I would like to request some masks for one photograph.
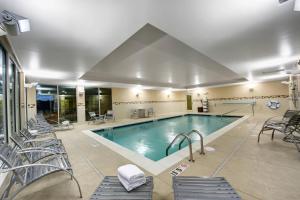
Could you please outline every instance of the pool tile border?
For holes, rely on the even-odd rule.
[[[99,142],[113,151],[121,155],[127,159],[140,166],[154,175],[158,175],[175,164],[188,157],[189,152],[188,151],[188,146],[158,161],[154,161],[141,155],[120,145],[102,137],[93,132],[93,130],[105,129],[112,128],[139,123],[140,123],[173,117],[186,115],[187,114],[195,114],[193,113],[186,113],[182,114],[163,116],[153,119],[148,119],[130,122],[125,122],[114,125],[109,125],[89,130],[84,130],[83,133]],[[237,126],[249,118],[249,115],[245,115],[239,119],[207,136],[204,139],[204,145],[206,145],[227,132],[231,129]],[[200,144],[196,141],[193,145],[193,153],[200,149]]]

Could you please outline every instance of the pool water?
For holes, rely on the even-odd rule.
[[[166,147],[170,144],[177,134],[189,132],[194,129],[198,130],[202,133],[204,137],[233,122],[241,117],[229,117],[194,115],[185,115],[182,116],[141,123],[119,127],[108,130],[96,130],[94,132],[101,136],[122,146],[140,154],[154,161],[158,161],[166,156]],[[174,152],[178,151],[178,144],[181,139],[178,140],[169,151],[169,155]],[[196,134],[191,135],[193,142],[199,140],[199,136]],[[188,145],[187,141],[183,143],[182,148]]]

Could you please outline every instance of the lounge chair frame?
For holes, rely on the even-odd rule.
[[[177,200],[215,200],[241,200],[240,196],[236,192],[232,187],[226,180],[224,177],[212,177],[206,178],[202,177],[182,176],[174,176],[173,181],[174,199]]]
[[[275,139],[274,138],[274,135],[276,131],[283,133],[285,136],[283,139],[283,141],[291,143],[294,143],[298,151],[300,152],[300,148],[299,146],[300,142],[300,138],[299,136],[295,136],[295,132],[296,133],[300,134],[300,115],[298,111],[297,113],[290,118],[287,122],[284,122],[270,123],[270,120],[266,120],[261,130],[258,135],[258,144],[260,141],[260,137],[264,132],[265,131],[272,131],[271,140]]]
[[[0,173],[5,173],[12,172],[14,176],[12,176],[9,184],[5,190],[4,195],[0,196],[1,200],[11,200],[15,198],[18,194],[28,186],[44,177],[57,172],[62,172],[66,173],[71,176],[71,180],[75,181],[79,190],[80,198],[82,198],[82,192],[78,181],[73,174],[72,170],[68,162],[64,164],[67,166],[59,166],[49,163],[44,163],[24,164],[21,158],[16,151],[12,149],[9,145],[5,144],[0,146],[1,151],[0,152],[0,158],[7,168],[0,169]],[[13,195],[9,197],[9,195],[11,188],[15,183],[20,183],[21,187],[15,191]],[[36,176],[30,176],[30,169],[32,170],[36,169],[37,174],[31,172]],[[63,161],[63,157],[58,156],[54,158],[58,159],[61,158]],[[41,170],[42,167],[45,170]],[[38,168],[41,171],[37,171]],[[54,161],[54,159],[51,160]]]
[[[29,147],[25,145],[24,141],[18,136],[12,136],[11,139],[15,145],[14,149],[15,148],[17,149],[18,153],[23,154],[25,154],[24,155],[30,163],[35,163],[45,159],[49,157],[58,155],[62,155],[66,158],[64,159],[68,159],[67,153],[66,152],[63,146],[59,146],[43,147]]]
[[[104,123],[105,121],[105,115],[98,115],[94,112],[88,112],[91,120],[88,122],[92,121],[93,123],[100,122]]]
[[[91,197],[90,200],[107,200],[111,199],[126,200],[150,200],[152,199],[153,187],[153,177],[146,177],[146,183],[140,187],[136,188],[129,192],[123,187],[118,178],[119,177],[113,176],[106,176]]]

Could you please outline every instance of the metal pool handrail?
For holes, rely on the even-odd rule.
[[[204,148],[203,140],[203,136],[200,131],[196,130],[192,130],[192,131],[186,134],[189,138],[189,136],[190,134],[195,133],[199,135],[200,139],[200,145],[201,147],[200,154],[205,155]],[[183,142],[184,142],[186,138],[184,138],[179,144],[179,149],[181,149],[181,146]]]
[[[238,109],[235,109],[225,112],[221,114],[221,118],[225,115],[236,111],[239,110],[240,110],[240,108],[236,108]]]
[[[223,116],[230,113],[243,109],[245,107],[239,107],[239,108],[228,111],[225,112],[220,115],[221,116],[221,120]],[[251,105],[252,114],[254,117],[254,107],[256,103],[254,100],[253,102],[249,103],[235,103],[238,104],[242,104],[249,105],[247,104]],[[224,104],[226,104],[225,102]]]
[[[191,140],[186,134],[182,133],[181,133],[177,135],[169,145],[166,149],[166,156],[168,156],[168,152],[170,148],[178,138],[182,136],[188,140],[189,146],[189,152],[190,156],[189,154],[190,158],[189,161],[194,162],[192,148],[192,144]]]

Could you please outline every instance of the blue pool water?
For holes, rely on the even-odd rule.
[[[194,129],[199,130],[204,136],[204,137],[233,122],[241,117],[226,117],[212,116],[190,115],[186,115],[184,116],[176,117],[154,121],[130,125],[119,127],[114,128],[110,130],[98,130],[94,132],[103,137],[116,143],[133,151],[143,155],[148,158],[152,160],[157,161],[165,157],[166,148],[175,137],[179,133],[185,133],[189,132]],[[170,149],[169,154],[173,153],[178,151],[178,143],[180,142],[180,138],[177,143]],[[199,136],[195,134],[193,136],[193,141],[199,140]],[[187,142],[183,143],[183,147],[187,146]]]

